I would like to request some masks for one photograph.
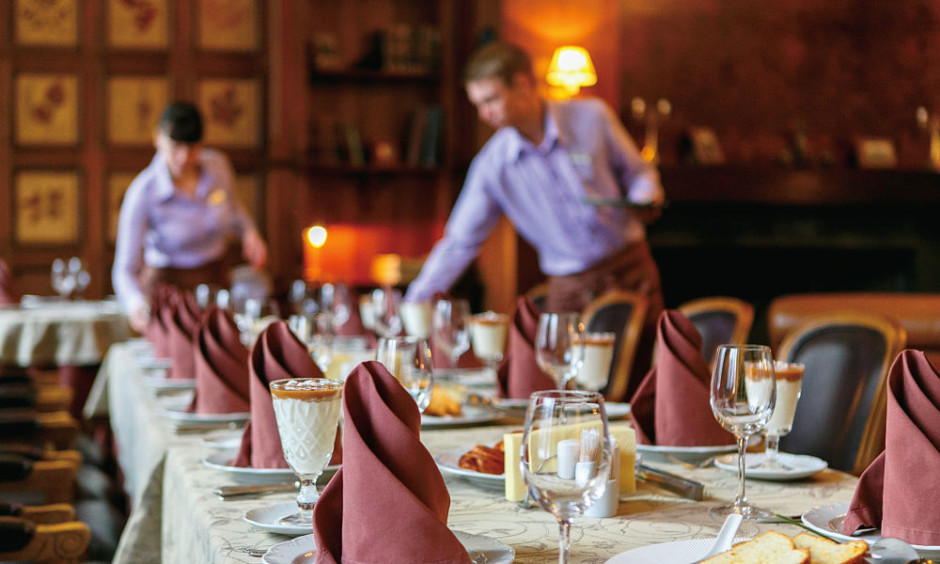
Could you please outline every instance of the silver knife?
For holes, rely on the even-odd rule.
[[[298,490],[296,483],[283,483],[281,484],[259,485],[243,485],[223,486],[213,489],[212,493],[218,496],[223,500],[235,497],[280,492],[290,492]]]
[[[704,499],[704,484],[667,472],[650,467],[637,462],[635,473],[637,479],[653,484],[661,488],[677,494],[685,498],[697,501]]]

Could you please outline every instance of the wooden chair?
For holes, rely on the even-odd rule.
[[[787,452],[813,455],[825,460],[834,468],[859,475],[884,448],[886,407],[886,376],[891,364],[906,344],[906,330],[896,321],[880,314],[855,311],[844,311],[822,314],[809,318],[788,333],[775,356],[779,360],[805,364],[801,395],[791,432],[780,440],[780,449]]]
[[[72,501],[75,493],[75,484],[82,458],[78,451],[69,450],[65,451],[47,451],[38,459],[19,453],[0,453],[0,498],[21,494],[32,495],[41,495],[44,504],[67,503]]]
[[[743,344],[747,342],[750,331],[754,318],[754,308],[748,303],[737,298],[719,296],[715,297],[706,297],[690,301],[680,305],[677,309],[690,320],[702,336],[703,342],[702,352],[707,362],[711,364],[716,348],[721,344]]]
[[[525,294],[525,296],[531,299],[540,312],[545,312],[546,308],[548,291],[548,282],[542,282],[529,289]]]
[[[76,520],[76,512],[74,507],[67,503],[60,503],[45,505],[39,505],[33,506],[16,503],[0,501],[0,516],[5,517],[15,517],[24,519],[33,523],[47,525],[51,524],[64,523]]]
[[[583,311],[582,316],[585,332],[610,332],[616,335],[612,364],[607,386],[602,391],[609,401],[625,401],[625,396],[631,376],[631,371],[636,350],[648,307],[647,298],[641,294],[627,291],[613,290],[600,295],[589,303]]]
[[[0,545],[0,561],[9,562],[66,563],[78,562],[86,552],[91,539],[91,532],[86,524],[76,521],[52,524],[37,524],[20,517],[0,517],[0,529],[3,533],[2,537],[4,542]]]

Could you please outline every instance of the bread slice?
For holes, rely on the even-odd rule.
[[[862,541],[853,541],[841,544],[814,534],[800,533],[793,538],[794,545],[799,549],[809,549],[812,564],[862,564],[869,545]]]
[[[773,531],[769,531],[750,540],[737,544],[729,550],[702,561],[700,564],[810,564],[809,549],[796,549],[792,539],[786,535]]]

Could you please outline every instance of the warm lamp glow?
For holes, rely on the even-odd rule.
[[[320,248],[325,244],[327,237],[327,231],[325,227],[318,225],[308,228],[306,236],[308,242],[315,248]]]
[[[564,46],[556,49],[554,53],[546,75],[547,84],[563,87],[571,95],[577,94],[582,86],[590,86],[597,83],[597,75],[589,54],[584,48],[575,46]]]

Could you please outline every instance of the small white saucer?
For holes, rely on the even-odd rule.
[[[765,457],[764,453],[747,454],[745,459],[746,467],[746,477],[760,480],[779,481],[787,481],[805,478],[813,475],[827,468],[827,461],[808,455],[798,455],[783,453],[779,453],[779,462],[787,468],[775,469],[759,468]],[[737,453],[716,458],[714,463],[717,467],[728,471],[737,472]]]
[[[846,542],[856,540],[862,540],[870,545],[875,543],[882,538],[880,531],[876,529],[850,536],[842,533],[842,526],[850,504],[846,502],[841,502],[815,507],[804,513],[801,518],[802,523],[811,529],[839,542]],[[940,558],[940,546],[922,545],[911,545],[922,558],[936,559]]]
[[[241,429],[219,429],[206,433],[201,440],[203,445],[213,449],[230,450],[239,448],[241,443],[244,431]]]
[[[687,540],[661,543],[645,546],[623,552],[607,560],[606,564],[685,564],[699,560],[708,552],[716,538],[701,538]],[[745,540],[741,538],[735,538],[735,543]]]
[[[292,514],[297,513],[298,507],[296,502],[292,501],[272,505],[247,511],[243,516],[244,521],[252,525],[273,533],[296,536],[301,535],[306,535],[312,533],[312,524],[307,526],[300,526],[281,524],[280,520]]]

